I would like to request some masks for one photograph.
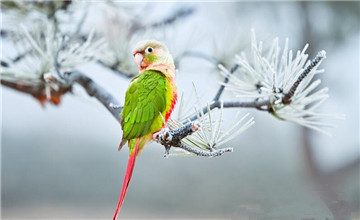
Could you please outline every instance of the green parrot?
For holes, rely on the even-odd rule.
[[[177,88],[175,84],[175,67],[173,59],[166,45],[156,40],[145,40],[140,42],[134,47],[133,54],[136,63],[139,69],[139,74],[132,79],[125,95],[125,103],[122,112],[121,121],[121,125],[123,132],[123,136],[118,151],[127,141],[129,148],[129,155],[128,163],[121,192],[114,216],[112,220],[116,220],[126,195],[127,189],[132,176],[136,157],[144,147],[146,143],[156,137],[157,133],[164,125],[163,118],[167,121],[177,101]]]

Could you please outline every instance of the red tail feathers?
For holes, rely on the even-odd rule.
[[[128,186],[131,179],[133,170],[134,168],[136,157],[137,153],[138,155],[139,145],[139,138],[137,138],[136,141],[135,146],[131,155],[129,156],[127,168],[125,175],[123,184],[119,199],[116,209],[113,219],[114,220],[116,220],[121,208],[126,195]]]

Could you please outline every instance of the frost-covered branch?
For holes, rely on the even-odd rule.
[[[272,44],[267,50],[262,41],[258,42],[254,31],[253,30],[251,41],[251,56],[249,59],[244,52],[236,56],[236,63],[240,66],[233,74],[223,66],[219,66],[223,75],[229,78],[228,82],[224,82],[225,89],[232,91],[237,99],[241,101],[245,99],[252,99],[260,103],[264,101],[264,106],[255,106],[259,110],[263,110],[267,111],[277,118],[286,121],[290,121],[326,134],[323,127],[332,127],[332,125],[319,120],[326,118],[343,119],[344,115],[326,114],[318,112],[318,108],[328,97],[328,88],[317,89],[321,83],[320,79],[313,80],[316,74],[324,73],[324,70],[318,68],[325,57],[325,51],[321,51],[312,61],[309,61],[306,52],[309,45],[307,43],[304,48],[295,53],[291,50],[289,50],[288,39],[285,40],[284,49],[280,49],[278,37],[274,39]]]
[[[194,154],[198,156],[209,157],[215,157],[220,156],[227,152],[233,152],[233,148],[224,148],[218,149],[211,151],[206,151],[199,149],[191,147],[181,142],[177,142],[179,143],[175,146],[172,147],[180,148],[186,151]]]
[[[182,139],[187,136],[190,135],[199,129],[199,127],[196,123],[192,122],[190,122],[175,130],[171,130],[168,128],[164,128],[160,133],[157,138],[163,145],[174,145]]]
[[[285,94],[282,101],[284,102],[282,103],[290,104],[291,100],[291,99],[294,95],[295,92],[299,85],[312,70],[313,69],[319,64],[319,62],[325,58],[326,58],[326,52],[323,50],[317,54],[317,55],[307,66],[306,68],[297,79],[291,87],[289,91]]]
[[[158,143],[162,144],[165,148],[165,152],[164,156],[166,157],[169,155],[169,151],[171,147],[180,148],[186,151],[198,156],[211,157],[221,156],[223,154],[227,152],[232,152],[234,148],[230,148],[212,149],[211,151],[203,150],[199,148],[195,148],[188,145],[182,142],[181,140],[187,136],[190,135],[195,132],[199,129],[198,124],[193,122],[189,122],[183,126],[174,130],[170,130],[169,128],[165,128],[160,131],[156,138]]]

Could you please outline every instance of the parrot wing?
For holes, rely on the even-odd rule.
[[[166,107],[166,78],[160,71],[148,70],[142,73],[133,81],[126,92],[125,103],[122,113],[122,119],[123,139],[128,140],[148,134],[161,128],[162,124],[162,120],[159,114],[164,112]]]

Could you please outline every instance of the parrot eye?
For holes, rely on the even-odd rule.
[[[153,48],[151,47],[147,47],[145,51],[148,55],[150,53],[153,52]]]

